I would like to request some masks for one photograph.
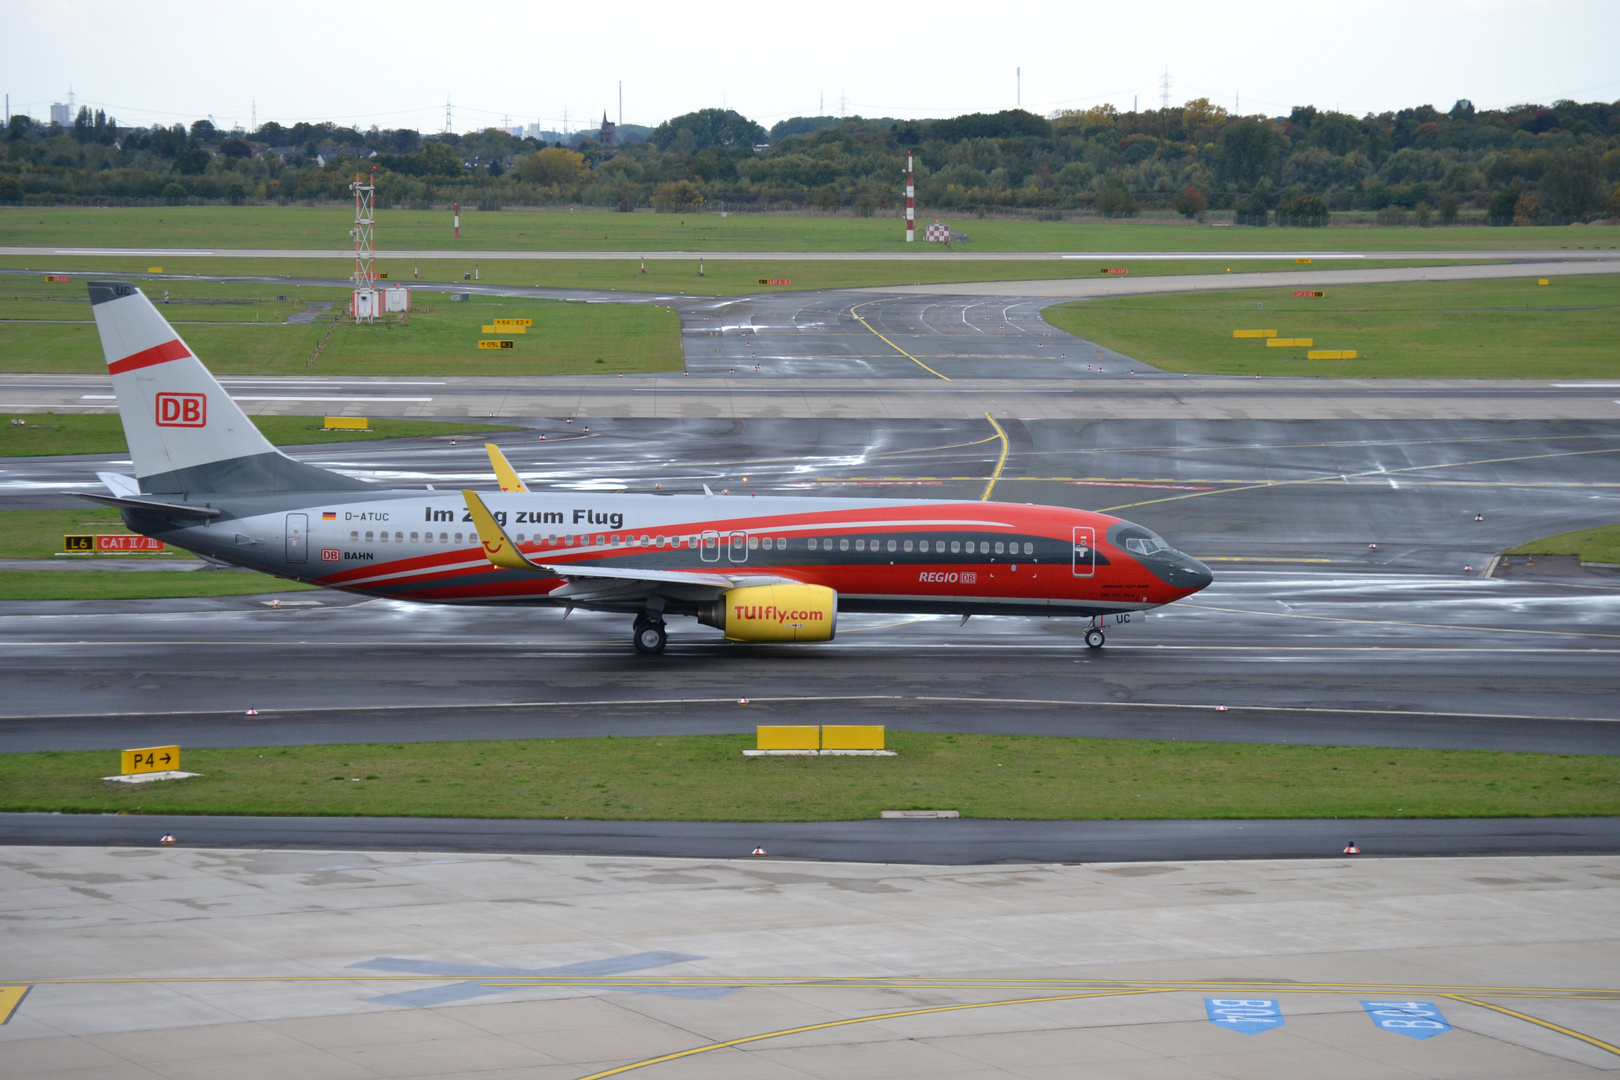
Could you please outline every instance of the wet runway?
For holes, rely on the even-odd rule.
[[[1216,585],[1192,599],[1110,631],[1109,648],[1089,654],[1062,620],[846,617],[835,644],[806,648],[727,646],[710,630],[675,622],[668,654],[650,663],[632,655],[624,619],[581,612],[425,607],[322,593],[290,598],[321,603],[271,610],[255,599],[0,604],[0,676],[7,686],[0,748],[90,747],[179,738],[189,745],[747,730],[759,722],[861,720],[899,728],[1620,752],[1620,577],[1481,579],[1492,554],[1521,540],[1613,520],[1620,484],[1613,475],[1620,434],[1608,425],[1575,423],[1005,423],[1010,453],[993,497],[1106,510],[1148,525],[1216,569]],[[779,492],[979,498],[989,484],[1001,442],[986,422],[674,421],[558,424],[499,438],[530,486],[598,490]],[[308,456],[316,463],[400,485],[490,483],[478,442],[438,440],[336,446]],[[100,462],[12,462],[0,506],[38,505],[55,483],[82,482]]]

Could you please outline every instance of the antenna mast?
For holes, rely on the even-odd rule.
[[[1161,85],[1161,94],[1162,108],[1166,110],[1170,107],[1170,98],[1171,78],[1166,65],[1165,71],[1160,81]]]
[[[355,194],[355,223],[351,233],[355,246],[355,266],[353,276],[354,291],[352,310],[357,325],[363,320],[368,323],[374,322],[377,304],[373,243],[374,218],[373,207],[374,182],[364,174],[357,174],[351,188]]]

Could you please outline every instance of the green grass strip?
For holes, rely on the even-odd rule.
[[[1620,564],[1620,524],[1577,531],[1542,538],[1518,546],[1505,553],[1513,555],[1577,555],[1582,562]]]
[[[1494,281],[1424,282],[1322,288],[1323,296],[1296,297],[1293,287],[1094,300],[1047,309],[1044,316],[1056,327],[1170,371],[1230,375],[1414,378],[1613,378],[1620,375],[1620,354],[1613,345],[1620,333],[1620,276],[1601,275],[1551,279],[1541,286],[1534,277]],[[1308,347],[1268,347],[1263,339],[1234,339],[1233,330],[1275,330],[1279,339],[1312,339]],[[1356,350],[1356,359],[1309,359],[1310,350]]]
[[[152,599],[217,596],[306,591],[315,587],[274,578],[264,574],[206,570],[152,570],[130,571],[77,570],[0,571],[0,600],[73,600]]]
[[[895,211],[869,218],[824,214],[737,213],[621,214],[607,210],[509,209],[491,213],[462,208],[459,240],[453,237],[449,209],[416,210],[392,207],[376,211],[376,238],[380,249],[641,251],[646,250],[914,251],[926,245],[904,243],[904,227]],[[1147,217],[1132,221],[1041,222],[976,218],[972,210],[925,208],[918,212],[923,223],[940,219],[973,238],[966,251],[1105,251],[1478,250],[1610,247],[1620,243],[1613,229],[1589,226],[1497,228],[1475,225],[1434,228],[1388,227],[1238,229]],[[38,247],[98,247],[335,249],[349,247],[354,210],[345,203],[324,206],[26,207],[0,209],[0,222],[11,245]],[[146,256],[144,265],[161,264],[172,273],[171,259]]]
[[[893,758],[743,758],[752,736],[647,737],[182,750],[182,768],[204,774],[194,779],[126,787],[98,779],[119,771],[116,751],[0,754],[0,810],[19,811],[304,815],[382,815],[517,818],[788,821],[868,819],[895,808],[957,809],[966,817],[1011,819],[1294,818],[1610,815],[1620,813],[1620,757],[1465,751],[1293,746],[888,732]]]

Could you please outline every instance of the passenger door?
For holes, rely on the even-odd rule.
[[[716,562],[720,559],[719,548],[719,534],[713,530],[707,530],[702,533],[700,540],[700,559],[705,562]]]
[[[307,562],[307,549],[308,515],[301,513],[288,513],[286,517],[285,544],[285,561],[290,564],[302,564]]]
[[[1094,527],[1073,527],[1073,575],[1077,577],[1093,577],[1095,569]]]

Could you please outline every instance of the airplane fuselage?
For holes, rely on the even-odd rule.
[[[482,495],[485,504],[526,557],[538,564],[624,570],[720,573],[737,580],[786,580],[832,588],[840,611],[1071,616],[1099,618],[1159,607],[1205,587],[1208,570],[1129,521],[1086,511],[1028,504],[819,498],[513,492]],[[185,527],[127,512],[130,527],[211,558],[326,587],[409,600],[444,603],[555,604],[621,611],[640,611],[642,598],[595,595],[586,603],[568,595],[562,578],[497,568],[486,558],[467,507],[458,492],[382,491],[193,495],[187,501],[218,507],[221,516]],[[666,610],[685,614],[677,594]]]

